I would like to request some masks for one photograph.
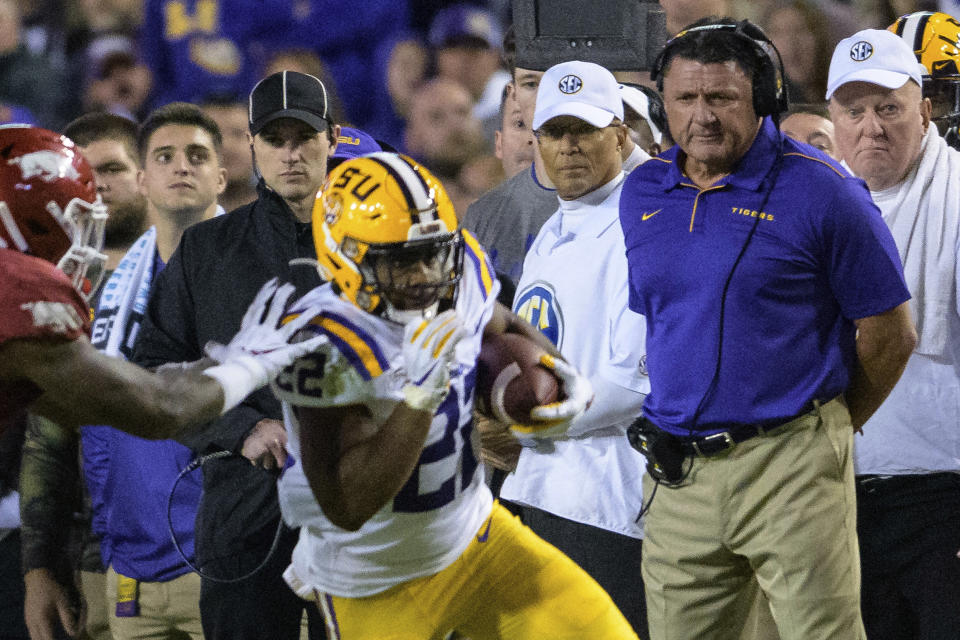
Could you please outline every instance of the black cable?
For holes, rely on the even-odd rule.
[[[688,437],[693,438],[696,425],[706,405],[707,400],[712,396],[718,384],[722,361],[725,312],[726,301],[729,288],[734,274],[753,238],[761,218],[761,214],[766,206],[778,180],[783,162],[783,148],[781,139],[775,165],[771,174],[770,185],[766,191],[757,212],[757,216],[726,278],[721,294],[717,348],[717,357],[715,369],[710,382],[699,402],[688,427]],[[656,484],[648,500],[642,504],[636,520],[637,523],[650,509],[661,480],[657,479]],[[674,487],[683,484],[692,470],[693,462],[691,457],[689,463],[678,481],[664,484]]]
[[[234,456],[243,457],[230,451],[218,451],[212,453],[196,457],[178,474],[171,487],[167,503],[167,521],[169,534],[176,549],[186,565],[193,571],[205,579],[224,584],[235,583],[248,579],[266,566],[278,547],[284,525],[282,517],[279,522],[271,546],[263,560],[253,569],[247,573],[235,578],[221,578],[204,572],[190,561],[177,540],[172,521],[172,508],[174,492],[180,481],[189,473],[201,467],[206,461]]]

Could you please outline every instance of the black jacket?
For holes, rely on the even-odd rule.
[[[297,298],[322,282],[313,267],[288,265],[293,258],[316,258],[310,225],[298,222],[286,202],[260,181],[258,199],[229,213],[194,225],[187,230],[165,269],[155,278],[145,318],[135,345],[132,361],[149,368],[168,362],[192,361],[203,357],[203,346],[210,340],[226,343],[238,331],[243,315],[261,286],[274,275],[297,286]],[[196,553],[201,564],[248,549],[257,549],[272,538],[279,514],[276,492],[276,475],[253,466],[244,458],[233,457],[208,461],[203,467],[204,491],[197,519]],[[261,389],[222,417],[179,439],[198,454],[227,449],[238,453],[247,434],[262,418],[281,419],[280,405],[269,389]]]

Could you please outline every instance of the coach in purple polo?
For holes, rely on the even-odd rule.
[[[653,71],[663,93],[669,129],[677,145],[633,171],[626,180],[619,206],[629,268],[630,308],[647,318],[647,365],[652,385],[640,420],[630,427],[636,442],[645,441],[660,467],[650,465],[642,486],[650,503],[644,530],[643,569],[651,639],[739,638],[754,578],[767,597],[782,640],[857,640],[865,637],[859,609],[860,583],[851,451],[853,432],[874,412],[899,377],[917,338],[906,304],[909,296],[894,242],[863,184],[826,156],[781,134],[777,122],[786,105],[780,61],[766,35],[752,23],[726,20],[697,22],[668,42]]]

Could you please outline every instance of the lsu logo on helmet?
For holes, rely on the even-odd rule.
[[[363,310],[400,322],[453,303],[462,268],[463,242],[453,206],[440,182],[430,172],[407,157],[395,153],[379,152],[346,160],[332,170],[314,205],[313,227],[319,273],[324,280],[332,281],[342,296]]]

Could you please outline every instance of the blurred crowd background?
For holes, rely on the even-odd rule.
[[[503,37],[511,22],[511,0],[466,3],[441,0],[69,0],[0,0],[0,122],[26,122],[58,130],[78,115],[102,109],[139,119],[155,107],[177,100],[221,107],[226,119],[236,106],[234,122],[223,119],[226,162],[246,167],[246,124],[240,114],[251,87],[268,73],[285,68],[310,73],[322,78],[330,91],[335,120],[366,131],[375,138],[428,163],[450,188],[458,211],[505,178],[495,143],[502,89],[509,79],[502,53]],[[669,35],[704,15],[724,15],[750,19],[763,26],[783,55],[792,103],[822,103],[830,54],[838,40],[864,27],[886,28],[899,15],[918,10],[938,10],[958,16],[960,4],[954,0],[662,0]],[[623,79],[649,84],[646,73],[639,72]]]

